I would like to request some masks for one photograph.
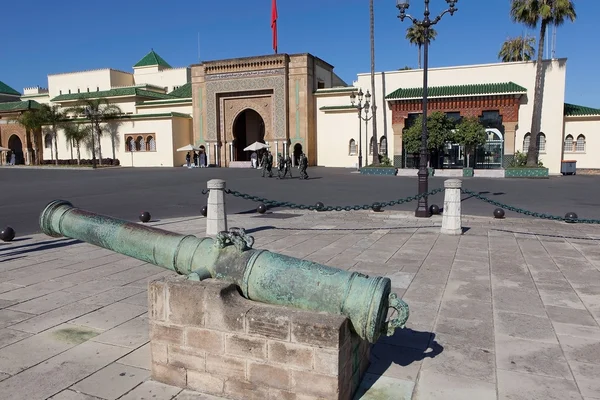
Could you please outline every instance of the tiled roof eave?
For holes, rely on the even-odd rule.
[[[164,100],[153,100],[138,102],[136,102],[136,107],[144,107],[163,106],[176,105],[187,104],[191,104],[194,100],[191,98],[180,98],[182,99]]]
[[[493,93],[471,94],[454,95],[434,96],[428,95],[427,98],[430,99],[440,99],[453,98],[476,97],[487,97],[510,96],[521,96],[526,94],[526,92],[511,92],[507,93]],[[393,98],[387,98],[384,100],[391,101],[408,101],[421,100],[424,98],[422,97],[413,97],[407,98],[409,97]]]

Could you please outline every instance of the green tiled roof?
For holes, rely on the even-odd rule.
[[[157,66],[156,65],[165,67],[172,68],[168,63],[153,50],[152,50],[133,66],[138,67]]]
[[[0,93],[2,94],[6,94],[19,96],[22,94],[17,91],[4,83],[5,82],[0,81]]]
[[[327,88],[317,89],[315,93],[321,94],[322,93],[336,93],[349,92],[356,91],[359,89],[358,88],[351,86],[349,87],[341,87]]]
[[[114,97],[129,96],[141,97],[151,99],[173,99],[174,97],[170,95],[146,90],[134,87],[125,87],[123,88],[117,88],[108,90],[92,92],[86,92],[66,94],[60,95],[52,99],[51,101],[55,102],[75,100],[102,98]]]
[[[582,106],[565,103],[564,108],[564,116],[600,116],[600,109],[596,109]]]
[[[504,83],[480,84],[430,87],[428,89],[428,97],[443,97],[466,96],[495,95],[496,94],[515,94],[526,93],[526,89],[512,82],[506,82]],[[399,88],[385,97],[389,100],[400,99],[415,99],[423,97],[423,87],[416,88]]]
[[[352,105],[339,105],[335,106],[323,106],[319,108],[319,110],[324,111],[333,111],[352,110],[357,110],[357,107]]]
[[[32,109],[36,109],[40,108],[40,104],[33,100],[26,100],[28,101],[6,102],[0,103],[0,112],[23,111]]]
[[[192,87],[191,83],[187,83],[169,93],[170,96],[172,96],[180,98],[191,98],[192,96]]]
[[[169,112],[165,113],[161,113],[139,114],[129,114],[121,115],[115,118],[115,120],[143,119],[158,118],[173,118],[171,117],[187,118],[189,119],[193,117],[189,114],[176,112]],[[67,121],[87,121],[87,118],[72,118]]]
[[[192,98],[176,98],[178,99],[158,100],[151,100],[136,102],[136,106],[143,106],[147,107],[171,105],[177,106],[185,104],[192,104]]]

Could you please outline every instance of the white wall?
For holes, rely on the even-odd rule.
[[[136,105],[137,113],[140,114],[163,113],[170,112],[175,112],[187,114],[192,115],[193,110],[193,106],[191,102],[187,103],[181,104],[167,104],[169,103],[162,104],[158,104],[150,107],[150,106],[145,105],[141,107]]]
[[[589,118],[581,117],[567,117],[565,123],[564,137],[571,135],[575,144],[579,135],[584,135],[586,142],[584,152],[574,152],[573,149],[564,148],[563,160],[577,160],[577,169],[596,169],[600,168],[600,159],[594,150],[600,149],[600,117],[593,117]]]
[[[155,67],[147,67],[142,68],[136,68],[134,74],[135,84],[150,84],[162,87],[167,87],[168,92],[174,90],[176,86],[182,86],[190,81],[190,69],[186,67],[179,68],[165,69],[161,70]]]
[[[62,89],[62,94],[68,94],[70,89],[72,93],[78,93],[78,89],[82,92],[88,92],[88,87],[90,92],[94,92],[98,90],[109,90],[114,86],[124,86],[133,85],[133,75],[125,72],[108,69],[100,69],[94,70],[48,75],[48,86],[49,94],[51,99],[59,95]]]

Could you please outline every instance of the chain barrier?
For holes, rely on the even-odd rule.
[[[237,191],[228,189],[225,189],[225,193],[243,199],[262,203],[270,207],[284,207],[303,210],[332,211],[350,211],[367,210],[377,208],[381,208],[408,203],[421,198],[431,196],[441,192],[445,189],[441,188],[438,188],[425,193],[386,202],[375,202],[371,204],[348,206],[334,206],[297,204],[292,202],[286,202],[273,200],[251,195]]]
[[[536,218],[574,223],[595,224],[600,224],[600,220],[594,219],[588,219],[572,218],[574,219],[558,216],[552,215],[544,213],[539,213],[512,206],[490,199],[476,192],[469,190],[465,189],[461,189],[462,193],[471,196],[500,208]]]

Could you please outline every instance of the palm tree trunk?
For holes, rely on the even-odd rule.
[[[55,161],[55,165],[58,165],[58,157],[57,138],[57,134],[56,129],[57,128],[53,127],[53,135],[54,149]]]
[[[421,46],[419,43],[418,48],[418,69],[421,69]]]
[[[75,140],[71,139],[70,144],[70,148],[71,158],[69,159],[73,160],[74,158],[73,153],[74,141]]]
[[[115,136],[111,131],[111,141],[112,153],[112,157],[113,163],[116,158],[115,141]]]
[[[373,144],[373,159],[372,163],[376,165],[379,164],[378,142],[377,129],[376,101],[375,78],[375,53],[374,30],[374,0],[370,0],[370,37],[371,59],[371,83],[372,105],[372,114]]]
[[[530,134],[530,142],[527,154],[527,166],[532,167],[536,167],[538,164],[538,138],[541,128],[541,123],[543,99],[543,75],[544,71],[543,64],[543,56],[545,37],[548,23],[542,20],[540,31],[540,36],[538,44],[538,51],[536,68],[535,87],[534,92],[533,111]]]
[[[80,153],[80,143],[78,142],[76,143],[77,155],[77,163],[79,166],[81,162]]]
[[[101,130],[100,126],[98,122],[96,122],[97,139],[98,151],[98,164],[101,165],[102,165],[102,161],[101,142]]]

